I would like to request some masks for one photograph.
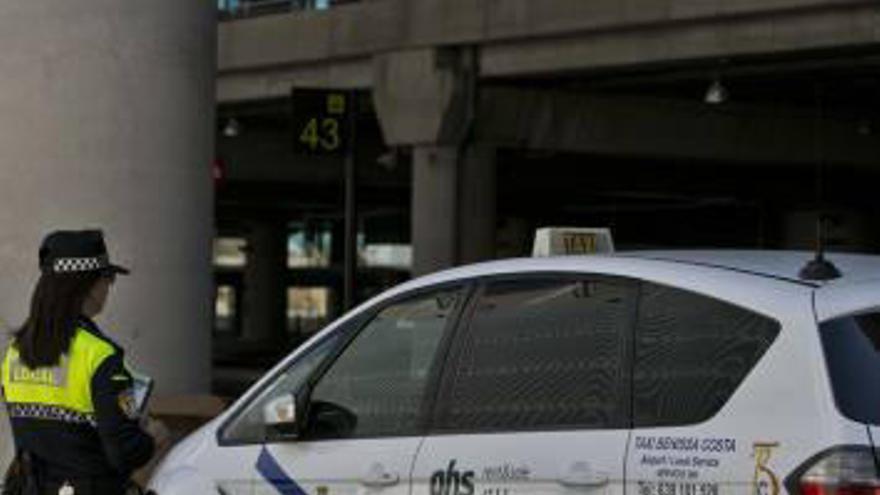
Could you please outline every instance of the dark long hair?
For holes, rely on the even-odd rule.
[[[59,364],[61,356],[69,351],[70,345],[76,330],[78,320],[82,313],[83,304],[92,288],[101,276],[98,272],[84,272],[72,274],[63,274],[43,273],[40,278],[33,292],[29,316],[22,327],[14,334],[15,343],[23,364],[32,369]]]

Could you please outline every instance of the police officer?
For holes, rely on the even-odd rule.
[[[39,251],[40,278],[33,293],[29,316],[21,328],[15,333],[2,364],[2,384],[17,451],[30,459],[34,478],[39,494],[123,494],[129,489],[131,472],[149,461],[161,436],[162,426],[153,420],[139,418],[133,395],[133,380],[124,360],[124,351],[93,322],[92,318],[102,311],[110,288],[118,274],[128,274],[127,269],[110,263],[101,231],[55,231],[45,238]]]

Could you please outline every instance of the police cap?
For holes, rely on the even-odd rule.
[[[39,261],[40,269],[45,273],[66,274],[98,271],[109,275],[122,274],[128,274],[129,270],[121,266],[111,263],[101,230],[82,230],[80,231],[55,231],[50,233],[43,239],[39,252]]]

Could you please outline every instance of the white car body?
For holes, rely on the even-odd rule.
[[[813,253],[752,251],[685,251],[681,252],[636,252],[611,255],[521,259],[484,263],[436,273],[395,287],[340,318],[278,364],[223,414],[180,443],[159,467],[149,487],[158,495],[210,493],[230,494],[403,495],[513,495],[522,493],[610,495],[773,495],[788,490],[813,457],[840,446],[870,446],[877,429],[846,417],[836,405],[817,323],[876,310],[880,305],[880,256],[828,254],[843,276],[823,283],[798,280],[798,271],[813,257]],[[222,428],[249,409],[278,377],[329,337],[365,313],[408,294],[461,281],[536,276],[601,275],[670,287],[719,300],[778,322],[778,335],[717,412],[697,424],[596,429],[552,428],[523,431],[424,432],[424,434],[368,438],[339,438],[319,441],[293,440],[221,445]]]

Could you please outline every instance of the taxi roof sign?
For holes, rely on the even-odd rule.
[[[604,228],[549,227],[536,230],[532,256],[537,257],[568,255],[605,254],[614,252],[614,245],[610,229]]]

